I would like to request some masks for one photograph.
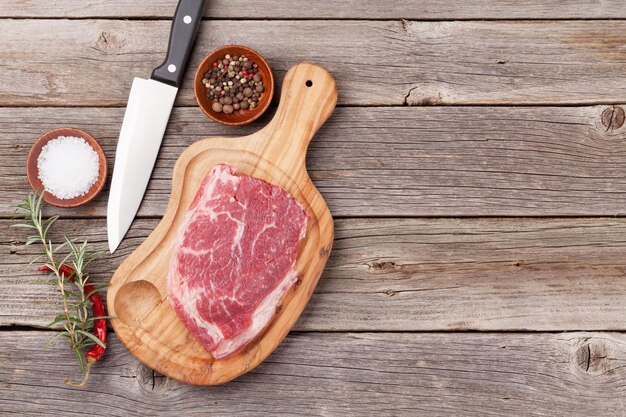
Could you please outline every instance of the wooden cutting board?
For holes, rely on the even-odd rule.
[[[334,109],[337,99],[336,85],[331,75],[321,67],[308,63],[300,63],[289,70],[283,83],[281,101],[274,118],[265,128],[249,136],[233,138],[213,137],[197,142],[183,152],[174,167],[171,196],[163,219],[147,239],[122,263],[113,276],[107,295],[108,310],[114,330],[127,348],[144,364],[169,377],[191,384],[207,385],[224,383],[254,368],[275,350],[290,330],[300,315],[316,286],[329,255],[333,239],[333,220],[326,204],[309,177],[305,165],[305,156],[309,142]],[[206,174],[218,162],[235,166],[238,171],[283,187],[305,206],[310,215],[306,236],[300,244],[296,262],[299,280],[283,299],[273,319],[264,331],[239,352],[221,360],[215,360],[200,344],[181,322],[169,304],[167,290],[167,272],[175,238],[188,208]]]

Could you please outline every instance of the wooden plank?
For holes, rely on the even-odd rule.
[[[615,75],[626,72],[622,49],[626,41],[626,21],[502,22],[468,22],[350,21],[245,21],[236,24],[247,29],[234,35],[232,21],[208,21],[202,23],[184,87],[180,92],[178,104],[194,105],[191,77],[202,56],[218,46],[231,43],[244,44],[258,50],[272,65],[277,79],[281,80],[286,70],[296,63],[305,60],[320,64],[336,76],[341,105],[495,104],[608,103],[625,101],[626,79]],[[0,20],[0,61],[5,63],[0,75],[0,105],[113,106],[125,105],[133,76],[147,77],[164,58],[170,26],[170,21],[70,20],[22,20]]]
[[[338,108],[312,142],[308,155],[308,171],[329,205],[334,216],[367,216],[596,215],[626,215],[626,179],[623,174],[626,167],[626,129],[615,116],[612,125],[610,114],[623,115],[622,107],[593,106],[589,107],[540,107],[520,108],[500,107]],[[85,130],[101,141],[109,160],[109,167],[112,172],[115,147],[124,109],[82,108],[0,108],[0,133],[4,139],[0,143],[0,215],[6,217],[12,214],[11,208],[23,197],[28,187],[25,172],[25,162],[29,147],[43,133],[58,126],[74,126]],[[242,135],[254,132],[270,120],[270,113],[253,125],[240,128],[228,128],[209,121],[197,108],[176,108],[173,114],[150,185],[140,212],[140,216],[160,216],[164,212],[171,186],[171,173],[175,161],[186,147],[208,135]],[[105,216],[107,189],[94,202],[78,210],[59,210],[63,215],[82,216]]]
[[[346,219],[337,221],[334,248],[319,285],[295,328],[308,331],[386,330],[405,331],[463,330],[625,330],[626,302],[626,260],[623,255],[626,248],[626,219],[602,219]],[[30,284],[41,277],[26,266],[37,250],[19,245],[24,232],[8,229],[9,220],[0,223],[0,234],[3,238],[0,263],[4,275],[0,280],[0,325],[44,326],[54,315],[56,308],[42,303],[58,299],[54,289]],[[155,218],[136,221],[119,250],[95,265],[93,277],[99,282],[108,282],[119,264],[156,226]],[[102,248],[106,247],[105,220],[62,220],[56,227],[57,232],[87,240]]]
[[[287,2],[272,0],[258,0],[253,2],[242,0],[213,0],[208,2],[205,12],[205,17],[236,19],[246,18],[257,19],[311,19],[315,18],[330,19],[414,19],[418,20],[433,19],[570,19],[574,18],[587,19],[602,18],[613,19],[626,17],[626,5],[620,0],[604,0],[600,2],[592,0],[580,0],[565,2],[559,0],[531,1],[492,0],[487,4],[482,0],[470,0],[461,2],[452,0],[435,0],[427,2],[420,0],[410,0],[394,3],[392,7],[387,2],[350,0],[339,2],[328,0]],[[22,18],[45,17],[83,18],[87,17],[128,18],[171,18],[175,7],[175,2],[168,0],[153,0],[145,3],[123,0],[110,0],[103,2],[96,0],[3,0],[0,4],[0,17],[18,17]]]
[[[195,387],[164,378],[139,364],[113,336],[102,362],[94,367],[89,384],[84,389],[69,389],[61,382],[65,376],[80,378],[69,350],[59,343],[46,351],[41,348],[50,332],[0,332],[0,408],[5,414],[61,416],[91,414],[126,417],[130,409],[136,416],[182,415],[234,415],[272,416],[281,415],[404,416],[427,415],[499,416],[503,415],[552,416],[622,415],[626,371],[622,364],[626,359],[626,335],[618,333],[500,334],[486,333],[444,334],[368,333],[292,333],[275,353],[253,371],[228,384],[211,387]]]

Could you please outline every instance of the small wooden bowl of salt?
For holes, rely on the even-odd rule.
[[[107,163],[105,155],[99,143],[90,135],[80,130],[72,128],[60,128],[48,132],[38,139],[30,150],[27,161],[27,174],[29,182],[32,188],[39,191],[44,190],[43,200],[52,205],[64,208],[70,208],[82,205],[92,200],[103,188],[107,175]]]

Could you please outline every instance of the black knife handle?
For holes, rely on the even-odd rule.
[[[168,50],[166,59],[163,64],[156,68],[153,72],[151,78],[158,81],[180,88],[183,78],[186,66],[191,53],[194,41],[203,13],[206,0],[180,0],[175,13],[170,34]]]

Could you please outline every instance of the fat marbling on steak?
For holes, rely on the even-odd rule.
[[[295,264],[298,242],[305,237],[308,215],[301,204],[282,188],[262,180],[245,175],[236,175],[233,167],[221,164],[214,167],[204,179],[185,217],[174,246],[168,277],[169,300],[180,319],[210,353],[216,358],[223,358],[235,352],[261,332],[271,320],[282,297],[297,280]]]

